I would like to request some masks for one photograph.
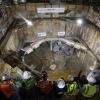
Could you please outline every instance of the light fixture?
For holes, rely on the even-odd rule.
[[[26,24],[29,26],[33,26],[33,25],[32,21],[25,19]]]
[[[83,19],[77,19],[76,22],[78,26],[81,26],[83,23]]]
[[[20,14],[18,14],[25,22],[29,27],[33,26],[33,25],[32,21],[29,20],[25,18],[25,17]]]

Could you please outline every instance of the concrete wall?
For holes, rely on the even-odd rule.
[[[53,20],[48,19],[50,20],[39,20],[33,21],[33,26],[31,27],[27,27],[27,26],[25,23],[22,27],[21,25],[22,28],[20,28],[20,24],[24,22],[20,22],[16,23],[19,25],[14,26],[16,27],[12,29],[14,30],[9,31],[8,35],[10,32],[11,34],[11,36],[8,41],[6,45],[5,50],[11,50],[9,49],[16,50],[21,49],[19,48],[23,46],[23,43],[37,40],[38,38],[38,40],[41,38],[39,38],[37,33],[42,32],[46,32],[47,34],[47,36],[45,36],[50,38],[54,37],[52,38],[58,37],[58,32],[65,32],[66,29],[66,33],[65,37],[76,37],[80,36],[80,29],[81,28],[77,27],[76,22],[71,20],[67,20],[65,23],[65,21],[57,20],[53,19]],[[65,26],[66,23],[66,28]]]
[[[51,5],[47,3],[48,4],[44,3],[46,4],[42,3],[28,3],[26,4],[14,5],[13,8],[15,11],[20,12],[28,12],[37,13],[37,8],[49,8],[53,7],[51,8],[55,7],[53,8],[59,7],[63,7],[68,11],[81,11],[79,12],[83,11],[81,12],[86,12],[87,14],[95,16],[99,16],[100,15],[91,8],[94,8],[90,6],[78,5],[65,4],[59,5]]]
[[[24,22],[21,22],[17,23],[17,28],[16,26],[15,29],[12,30],[12,34],[8,41],[6,46],[5,49],[6,52],[12,49],[13,50],[15,51],[20,49],[26,41],[34,41],[38,39],[38,40],[41,38],[38,38],[37,33],[40,32],[45,32],[47,33],[47,37],[57,37],[57,32],[61,31],[65,31],[65,23],[66,25],[66,33],[65,37],[78,37],[79,39],[80,35],[82,39],[86,42],[89,47],[98,58],[100,57],[100,37],[99,30],[94,26],[87,23],[88,24],[86,24],[82,27],[81,28],[76,25],[76,21],[72,20],[68,20],[65,22],[66,21],[57,20],[53,19],[55,20],[39,20],[33,21],[33,27],[27,27],[24,23],[24,26],[22,28],[18,29],[19,25]],[[78,51],[80,52],[77,52],[78,57],[80,58],[83,64],[87,67],[91,66],[91,64],[92,66],[95,60],[97,60],[93,56],[85,52],[84,52]]]
[[[0,0],[0,4],[2,1],[3,0]]]
[[[70,10],[79,10],[77,11],[81,10],[84,11],[82,10],[87,11],[89,7],[89,6],[75,5],[66,5],[68,4],[64,5],[51,5],[47,3],[48,4],[40,3],[30,3],[32,4],[28,3],[30,4],[25,4],[17,5],[13,6],[16,8],[16,11],[35,11],[35,13],[37,9],[35,8],[42,8],[47,7],[45,8],[52,7],[63,7]]]
[[[27,27],[25,23],[22,21],[18,21],[14,27],[7,34],[12,33],[11,36],[8,41],[6,46],[5,47],[5,52],[9,51],[10,50],[15,50],[15,51],[20,49],[26,41],[36,41],[37,39],[39,40],[40,38],[37,38],[37,33],[40,32],[47,32],[47,37],[57,37],[57,35],[56,33],[60,31],[65,31],[65,24],[66,26],[66,37],[70,37],[68,36],[75,37],[80,37],[86,42],[89,47],[98,58],[100,59],[100,30],[95,27],[94,25],[87,23],[85,23],[82,27],[78,27],[75,20],[71,20],[67,19],[66,21],[57,20],[44,20],[40,19],[42,20],[34,20],[33,23],[33,27]],[[87,68],[89,68],[89,66],[93,65],[94,61],[96,60],[95,57],[94,57],[87,53],[85,52],[79,51],[78,50],[77,55],[82,62],[80,63],[82,64]],[[17,12],[22,11],[22,12],[27,11],[33,12],[33,15],[35,15],[34,11],[36,11],[36,8],[34,7],[42,7],[46,6],[41,4],[40,5],[30,4],[25,5],[27,6],[23,5],[18,5],[14,6],[14,7]],[[98,16],[98,14],[92,11],[94,10],[88,8],[90,7],[87,6],[79,6],[71,5],[73,6],[61,5],[53,5],[53,7],[61,7],[63,6],[67,8],[65,9],[76,10],[78,11],[79,9],[83,11],[89,11],[92,16]],[[47,4],[46,7],[50,7],[52,6]],[[32,14],[31,12],[30,14]]]
[[[99,61],[100,59],[100,30],[96,29],[96,27],[91,26],[93,25],[89,26],[91,25],[87,25],[82,28],[83,32],[82,37],[83,39],[86,43],[96,56],[98,59]],[[86,65],[87,66],[93,66],[93,64],[96,59],[95,57],[90,57],[90,56],[86,54],[84,56],[84,52],[82,55],[81,53],[81,57],[83,61]],[[99,67],[100,69],[100,66]]]

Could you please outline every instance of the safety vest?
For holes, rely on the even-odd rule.
[[[24,83],[24,85],[25,83],[24,88],[28,90],[32,88],[35,84],[35,80],[31,79],[27,80],[25,80]]]
[[[87,84],[82,87],[85,88],[84,92],[81,94],[86,97],[90,97],[94,96],[97,92],[97,85],[93,85]]]
[[[4,94],[7,98],[11,97],[11,96],[16,94],[16,92],[13,88],[13,86],[9,83],[0,83],[0,89]]]
[[[71,82],[73,83],[68,83],[67,85],[67,89],[65,93],[63,94],[68,95],[73,95],[73,96],[78,94],[79,90],[78,85],[76,82]]]
[[[47,94],[51,92],[53,88],[53,85],[52,81],[46,80],[47,81],[41,80],[40,80],[38,84],[39,87],[41,92],[45,94]]]

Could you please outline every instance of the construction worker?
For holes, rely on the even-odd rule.
[[[88,82],[85,75],[83,70],[80,70],[79,75],[78,73],[77,81],[78,81],[80,86],[81,86],[82,88],[83,84],[87,84]]]
[[[58,79],[55,83],[54,88],[54,92],[56,96],[56,97],[60,97],[64,94],[66,87],[65,82],[63,78]]]
[[[34,78],[32,77],[31,72],[27,71],[24,71],[23,74],[22,79],[23,77],[22,86],[20,89],[21,98],[25,100],[35,100],[35,90],[34,90],[36,82]]]
[[[24,87],[27,89],[29,89],[34,86],[32,85],[35,84],[35,79],[34,81],[31,74],[32,73],[28,71],[24,71],[23,76],[23,85],[26,85]]]
[[[23,75],[22,88],[21,86],[20,91],[22,98],[26,99],[24,100],[29,100],[27,99],[31,100],[35,100],[35,91],[34,93],[35,81],[36,83],[35,79],[32,78],[31,72],[27,71],[25,71],[24,70]]]
[[[52,100],[52,94],[53,86],[53,82],[49,80],[48,79],[47,72],[43,71],[42,72],[42,77],[38,83],[38,86],[40,90],[40,93],[43,98],[43,100]]]
[[[93,77],[96,81],[96,83],[94,84],[99,85],[99,89],[100,87],[100,69],[97,70],[96,68],[95,70],[93,70],[88,74],[87,78],[90,79],[88,78]]]
[[[78,94],[79,90],[78,83],[75,81],[73,76],[71,75],[69,75],[66,83],[67,88],[65,93],[64,94],[68,96],[69,95],[70,96],[74,96]]]
[[[83,85],[82,90],[81,91],[83,96],[86,97],[92,97],[96,95],[96,92],[97,94],[99,90],[99,86],[94,84],[96,83],[96,78],[95,80],[94,76],[89,76],[87,77],[88,83],[88,84]]]
[[[17,92],[15,88],[15,86],[10,83],[10,79],[8,75],[6,74],[5,73],[2,77],[2,82],[0,84],[0,91],[2,91],[2,92],[5,96],[6,100],[20,100],[20,97]]]

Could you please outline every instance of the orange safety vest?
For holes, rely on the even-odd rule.
[[[46,94],[50,93],[53,88],[53,84],[52,81],[46,80],[47,81],[41,80],[40,80],[38,84],[41,92]]]
[[[15,91],[11,85],[10,83],[0,83],[0,89],[8,99],[10,97],[13,95],[15,95]]]

